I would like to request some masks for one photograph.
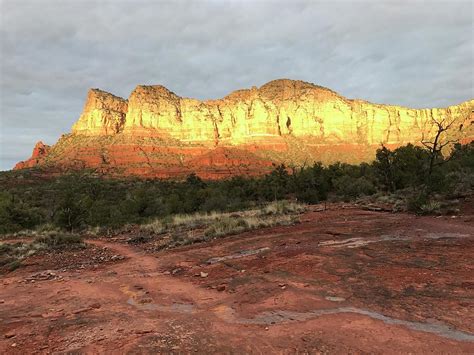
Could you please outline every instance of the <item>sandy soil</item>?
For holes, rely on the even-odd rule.
[[[89,240],[91,253],[64,254],[56,258],[35,256],[22,268],[0,277],[0,353],[192,353],[405,353],[474,353],[474,221],[471,210],[458,217],[417,217],[412,215],[365,211],[337,205],[326,211],[311,211],[302,216],[300,225],[262,229],[211,242],[158,252],[149,252],[146,245],[129,245],[121,238]]]

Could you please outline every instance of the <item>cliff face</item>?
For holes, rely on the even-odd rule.
[[[73,125],[72,130],[73,134],[96,135],[112,135],[120,132],[123,128],[125,121],[127,110],[127,100],[115,96],[109,93],[96,89],[91,89],[88,93],[85,105],[82,113],[77,122]]]
[[[195,171],[206,177],[218,177],[241,173],[259,173],[268,171],[272,163],[302,164],[320,160],[326,163],[336,161],[359,162],[373,159],[376,149],[382,144],[393,146],[419,142],[422,136],[428,137],[434,133],[434,121],[445,119],[457,121],[447,135],[466,141],[474,139],[473,112],[474,100],[446,108],[416,110],[397,106],[373,104],[365,101],[347,99],[328,89],[301,81],[275,80],[260,87],[237,91],[219,100],[202,101],[180,97],[162,86],[137,86],[127,101],[108,93],[95,89],[89,91],[83,113],[73,127],[72,134],[63,137],[52,149],[48,157],[35,163],[24,163],[28,166],[43,165],[66,167],[91,167],[122,174],[134,174],[150,176],[173,176]]]

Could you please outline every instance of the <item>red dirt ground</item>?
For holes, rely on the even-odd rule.
[[[311,211],[302,216],[300,225],[262,229],[211,242],[152,253],[145,251],[146,246],[133,246],[105,239],[87,241],[108,256],[121,255],[125,259],[97,258],[91,263],[85,252],[75,259],[77,269],[71,269],[70,258],[58,258],[55,264],[37,257],[25,267],[2,276],[0,294],[0,353],[191,353],[397,353],[474,353],[474,223],[472,207],[456,218],[444,217],[427,217],[366,211],[337,205],[326,211]],[[36,277],[45,268],[53,269],[53,277]]]

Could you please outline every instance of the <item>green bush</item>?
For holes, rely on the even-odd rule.
[[[429,201],[429,197],[427,193],[423,191],[423,192],[416,193],[413,195],[408,197],[407,200],[407,210],[411,212],[418,213],[422,211],[423,206],[427,205]]]
[[[352,178],[346,175],[335,179],[333,183],[336,194],[340,196],[347,201],[365,195],[373,195],[376,191],[375,187],[372,182],[371,182],[364,177],[356,178]]]

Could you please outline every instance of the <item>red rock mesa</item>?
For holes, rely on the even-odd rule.
[[[222,99],[202,101],[181,97],[162,86],[137,86],[127,100],[97,89],[90,89],[82,114],[72,128],[72,132],[64,135],[51,147],[38,142],[31,158],[16,165],[15,169],[38,167],[59,171],[89,168],[111,175],[136,175],[144,177],[181,177],[193,172],[204,178],[214,179],[235,175],[254,175],[269,172],[274,164],[284,163],[289,166],[307,165],[317,161],[328,163],[337,161],[355,163],[373,160],[376,149],[383,144],[391,148],[409,143],[419,143],[423,134],[429,136],[435,133],[434,120],[448,118],[457,121],[448,132],[448,137],[467,142],[474,139],[474,100],[445,108],[413,109],[398,106],[374,104],[366,101],[348,99],[329,89],[305,82],[282,79],[270,82],[260,87],[235,91]]]

